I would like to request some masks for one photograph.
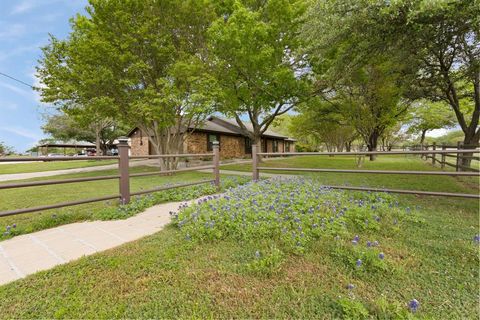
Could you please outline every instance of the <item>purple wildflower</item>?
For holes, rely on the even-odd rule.
[[[378,241],[374,241],[372,245],[375,247],[379,245],[379,242]]]
[[[360,259],[359,258],[356,262],[356,266],[359,267],[362,265],[362,260]]]
[[[348,290],[351,290],[355,288],[355,286],[354,285],[349,283],[346,287]]]
[[[411,312],[415,313],[417,310],[420,304],[416,299],[412,299],[408,304],[408,306]]]
[[[476,234],[478,235],[475,235],[473,239],[476,244],[480,244],[480,234]]]
[[[17,226],[15,222],[12,226],[14,228],[18,227]]]
[[[6,231],[10,231],[11,230],[11,226],[8,225],[6,228]]]
[[[354,240],[358,242],[359,240],[359,236],[357,235],[355,235]]]
[[[352,239],[352,244],[355,245],[359,244],[358,243],[358,241],[354,239],[353,241]]]
[[[383,260],[385,256],[383,252],[380,252],[378,256],[379,259]]]
[[[367,241],[366,245],[368,246],[366,247],[371,247],[372,245],[373,244],[369,241]]]
[[[259,259],[260,257],[260,252],[257,250],[255,253],[255,258]]]

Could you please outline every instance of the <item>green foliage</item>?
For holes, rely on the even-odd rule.
[[[364,319],[368,318],[369,314],[368,310],[361,302],[351,299],[345,298],[341,298],[338,300],[338,304],[342,312],[344,319]]]
[[[306,22],[302,28],[302,36],[307,51],[311,56],[315,71],[321,75],[320,82],[325,79],[336,79],[350,76],[351,72],[360,66],[368,65],[374,58],[387,55],[398,61],[409,61],[402,73],[408,79],[404,97],[412,100],[421,98],[448,103],[454,112],[458,123],[465,135],[465,143],[478,142],[480,135],[478,124],[480,113],[480,96],[477,89],[480,84],[479,72],[480,68],[478,47],[479,43],[480,7],[477,1],[414,1],[404,0],[394,1],[366,0],[362,1],[350,0],[313,1],[305,17]]]
[[[159,192],[152,193],[145,196],[135,196],[129,204],[116,207],[108,207],[98,211],[93,216],[94,219],[106,220],[121,219],[125,219],[143,211],[148,208],[161,203],[177,201],[185,201],[216,193],[217,189],[213,184],[209,183],[210,184],[205,184],[178,188],[170,189]],[[222,180],[222,188],[226,189],[246,183],[248,179],[244,177],[227,177]]]
[[[244,268],[246,272],[254,275],[265,276],[269,277],[276,273],[279,273],[281,265],[285,258],[285,256],[282,251],[277,248],[273,246],[264,251],[261,252],[257,250],[252,256],[252,260],[244,265]]]
[[[297,56],[298,42],[296,31],[299,25],[298,19],[303,11],[304,7],[304,1],[270,0],[272,1],[234,1],[226,10],[223,16],[214,21],[208,32],[210,53],[212,53],[212,70],[220,91],[219,99],[220,111],[229,116],[235,117],[246,134],[256,142],[278,115],[284,114],[296,105],[306,89],[306,82],[295,73],[302,67],[301,59]],[[241,117],[246,116],[253,125],[253,134],[247,131]]]
[[[112,116],[132,126],[139,126],[149,138],[157,153],[177,153],[183,141],[181,136],[184,127],[196,123],[213,110],[214,82],[206,71],[205,58],[205,32],[215,16],[209,0],[127,1],[91,1],[86,10],[88,15],[78,15],[72,21],[72,31],[67,39],[62,41],[52,37],[48,46],[44,48],[38,72],[44,87],[40,88],[43,101],[53,103],[65,109],[97,117],[102,120]],[[160,165],[168,165],[169,161],[165,160]]]
[[[13,148],[5,144],[4,142],[0,141],[0,156],[3,155],[7,155],[14,152]]]
[[[353,196],[349,193],[327,189],[315,180],[299,178],[284,180],[268,180],[246,185],[229,191],[222,197],[209,198],[210,201],[202,200],[190,207],[184,208],[174,215],[176,223],[186,238],[195,241],[211,241],[221,239],[231,239],[253,243],[267,238],[278,245],[280,249],[289,252],[302,253],[309,248],[313,240],[326,237],[332,239],[337,236],[352,236],[356,232],[377,230],[381,228],[394,229],[404,221],[409,221],[410,212],[402,210],[390,195],[370,194],[357,194]]]
[[[426,132],[436,129],[449,128],[453,127],[455,124],[455,114],[447,104],[443,102],[437,102],[435,103],[427,101],[420,101],[412,105],[413,109],[410,116],[411,120],[409,123],[409,131],[416,134],[420,134],[420,143],[423,143]]]

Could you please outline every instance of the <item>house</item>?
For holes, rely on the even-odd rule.
[[[208,153],[212,151],[212,142],[219,141],[220,145],[220,156],[223,158],[246,158],[251,156],[252,149],[250,138],[244,135],[235,120],[219,118],[215,116],[211,116],[199,126],[187,128],[190,132],[183,145],[183,153]],[[262,152],[293,152],[295,140],[270,130],[267,130],[262,136]],[[131,155],[154,155],[155,151],[148,138],[139,128],[134,128],[128,135],[131,145]],[[252,130],[251,124],[246,123],[247,130]]]

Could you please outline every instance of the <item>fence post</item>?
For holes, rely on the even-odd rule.
[[[219,166],[220,162],[220,153],[219,142],[215,141],[211,144],[213,144],[213,155],[214,153],[213,159],[213,163],[214,167],[213,171],[214,175],[214,183],[217,189],[217,192],[220,188],[220,170]]]
[[[119,158],[119,162],[118,164],[120,176],[119,185],[120,195],[121,199],[120,200],[121,204],[128,204],[130,201],[130,195],[129,172],[129,152],[128,137],[119,137],[117,146],[118,150]]]
[[[258,148],[256,144],[252,144],[252,167],[253,173],[252,177],[253,181],[258,181],[259,177],[258,162],[258,157],[257,152],[258,154]]]
[[[444,153],[442,153],[441,158],[441,168],[444,169],[445,167],[446,158],[446,154]],[[446,150],[446,146],[445,143],[442,143],[442,150],[444,151]]]
[[[435,166],[436,160],[436,154],[434,153],[432,153],[432,165]],[[436,142],[433,142],[432,146],[432,150],[435,151],[436,149]]]
[[[460,163],[460,154],[457,152],[456,155],[457,156],[456,159],[456,170],[457,172],[460,171],[460,167],[459,169]],[[461,143],[459,140],[457,143],[457,151],[459,150],[461,149]]]

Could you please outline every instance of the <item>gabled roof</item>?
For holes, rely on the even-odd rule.
[[[187,129],[193,130],[224,133],[227,134],[240,135],[244,136],[245,135],[238,124],[235,119],[228,119],[222,118],[215,116],[210,116],[200,125],[195,126],[191,126]],[[290,141],[296,141],[287,136],[277,133],[271,130],[266,130],[266,132],[261,136],[274,138],[283,139]],[[248,131],[253,132],[253,125],[249,122],[243,122]],[[137,128],[133,128],[128,134],[128,138],[135,132]]]
[[[211,122],[215,122],[228,127],[232,129],[233,130],[237,131],[238,134],[242,134],[243,136],[243,133],[241,129],[236,120],[232,119],[227,119],[214,116],[212,116],[207,119],[211,121]],[[284,135],[275,132],[269,129],[264,132],[263,136],[278,138],[283,139],[287,139],[288,137]],[[250,122],[242,121],[249,132],[253,132],[253,127],[251,123]]]

